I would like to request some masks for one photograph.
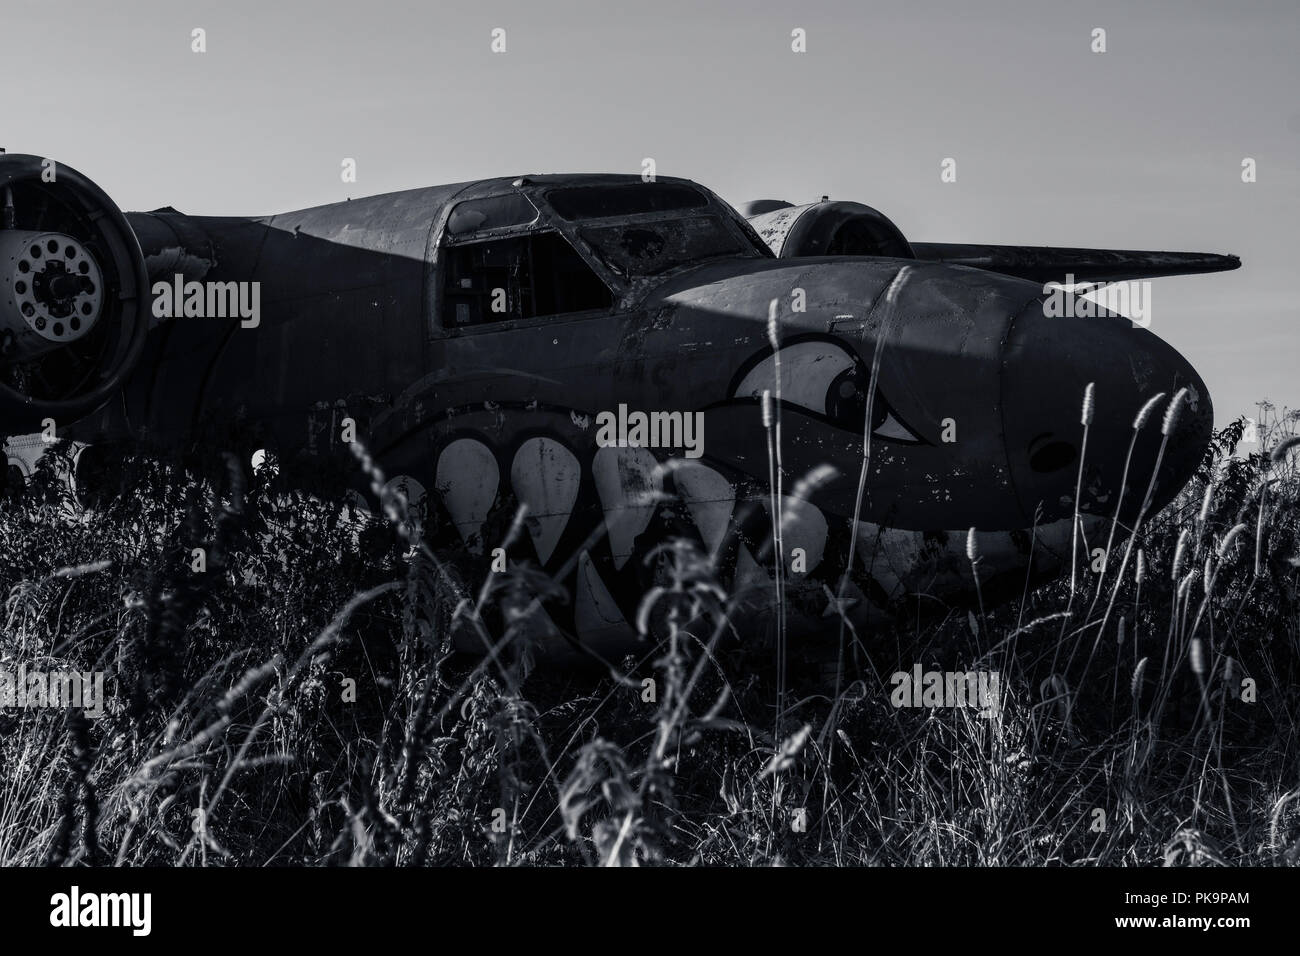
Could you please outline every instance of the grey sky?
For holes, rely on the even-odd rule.
[[[197,214],[268,213],[402,188],[525,172],[639,171],[642,157],[654,157],[661,174],[696,178],[734,203],[765,196],[804,202],[824,194],[877,206],[914,239],[1232,252],[1245,262],[1237,273],[1156,280],[1151,328],[1190,358],[1211,387],[1220,423],[1252,410],[1258,398],[1298,405],[1295,266],[1300,205],[1299,5],[1295,1],[1094,3],[1058,2],[590,2],[88,2],[55,4],[8,4],[2,18],[0,146],[64,161],[93,178],[127,210],[169,205]],[[358,160],[358,183],[339,181],[344,156]],[[189,51],[193,27],[207,29],[208,53]],[[957,183],[940,183],[942,158],[957,159]],[[1092,28],[1106,28],[1108,53],[1090,52]],[[488,50],[493,27],[507,30],[507,53]],[[807,30],[807,54],[790,52],[793,28]],[[1241,160],[1257,160],[1258,182],[1241,183]]]

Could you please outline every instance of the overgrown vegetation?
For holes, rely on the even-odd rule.
[[[660,643],[616,673],[591,674],[534,666],[524,587],[510,575],[484,595],[459,595],[438,559],[413,540],[400,499],[390,499],[388,520],[365,521],[298,489],[273,461],[246,480],[240,468],[131,459],[114,493],[87,509],[74,502],[49,455],[34,483],[0,504],[0,668],[107,670],[114,707],[99,721],[54,708],[0,710],[0,864],[370,865],[615,863],[1016,865],[1295,864],[1300,861],[1300,786],[1297,472],[1289,461],[1296,414],[1268,417],[1259,453],[1233,459],[1242,421],[1217,434],[1201,473],[1163,514],[1148,520],[1120,577],[1116,557],[1101,580],[1082,559],[1073,596],[1069,576],[1013,604],[858,634],[871,666],[836,683],[795,679],[778,723],[772,644],[730,634],[729,599],[704,558],[684,543],[666,546],[675,584],[647,596],[646,618]],[[888,673],[913,665],[1000,673],[1001,706],[988,718],[968,709],[892,708]],[[468,626],[498,649],[486,658],[454,653],[448,635]]]

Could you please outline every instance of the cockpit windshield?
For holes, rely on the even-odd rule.
[[[625,279],[659,275],[678,266],[723,256],[742,256],[757,257],[758,253],[747,246],[715,215],[663,218],[581,227],[579,235],[610,270]]]
[[[727,221],[706,193],[686,183],[626,182],[622,183],[555,188],[546,193],[546,201],[559,218],[576,223],[579,237],[610,271],[625,280],[661,275],[678,267],[720,257],[761,257],[765,252],[738,224]]]

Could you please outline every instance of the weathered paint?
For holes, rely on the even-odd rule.
[[[883,216],[857,204],[825,203],[770,211],[756,229],[709,192],[680,179],[704,198],[671,228],[672,212],[569,221],[554,213],[546,198],[553,189],[638,183],[627,176],[549,176],[492,180],[397,193],[256,219],[189,217],[168,209],[125,217],[137,234],[140,280],[175,269],[196,280],[261,282],[264,316],[256,330],[226,320],[158,323],[135,362],[128,342],[104,374],[117,377],[120,399],[67,431],[82,440],[143,437],[177,445],[240,424],[279,455],[338,453],[340,421],[349,417],[386,472],[429,491],[427,531],[438,547],[464,547],[481,576],[520,504],[528,506],[527,532],[509,544],[510,562],[530,561],[561,577],[575,599],[546,605],[538,641],[614,654],[637,641],[627,624],[658,571],[647,558],[667,536],[695,537],[725,584],[748,593],[750,610],[769,608],[776,560],[786,564],[790,614],[822,630],[841,586],[853,614],[887,612],[912,599],[970,600],[977,574],[988,599],[1057,573],[1066,560],[1076,505],[1088,536],[1114,512],[1134,411],[1153,394],[1187,387],[1190,400],[1168,445],[1157,484],[1157,507],[1174,494],[1200,458],[1213,416],[1204,385],[1177,352],[1123,318],[1046,318],[1040,283],[984,269],[886,254],[775,258],[765,239],[783,252],[848,249],[836,230],[854,222],[870,242],[907,245]],[[467,243],[521,238],[556,233],[608,291],[613,307],[450,328],[442,321],[448,259]],[[620,406],[703,415],[704,457],[683,462],[669,449],[597,447],[595,417]],[[772,553],[769,439],[758,396],[779,384],[766,322],[774,301],[780,352],[780,418],[785,555]],[[537,208],[536,220],[448,234],[444,226],[457,202],[518,194]],[[735,251],[639,275],[635,251],[651,261],[714,240]],[[1082,433],[1078,405],[1088,382],[1097,390],[1081,501],[1074,500]],[[1134,449],[1132,474],[1144,481],[1154,462],[1159,429],[1147,427]],[[11,430],[44,407],[34,400],[7,405]],[[972,570],[963,548],[972,525],[983,557]],[[795,496],[800,480],[829,465],[833,475]],[[1134,269],[1180,263],[1129,256]],[[794,572],[794,547],[805,550],[807,570]],[[794,290],[803,289],[804,311],[793,311]]]

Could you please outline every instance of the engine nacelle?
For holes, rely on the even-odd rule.
[[[819,256],[874,256],[914,258],[912,247],[896,225],[876,209],[859,203],[838,201],[825,201],[797,206],[774,200],[759,200],[747,205],[745,211],[750,223],[777,256],[784,258]]]
[[[145,262],[135,235],[120,209],[96,184],[71,168],[30,155],[0,154],[0,415],[0,436],[38,430],[47,417],[62,427],[94,411],[108,400],[137,363],[149,328],[149,302]]]

